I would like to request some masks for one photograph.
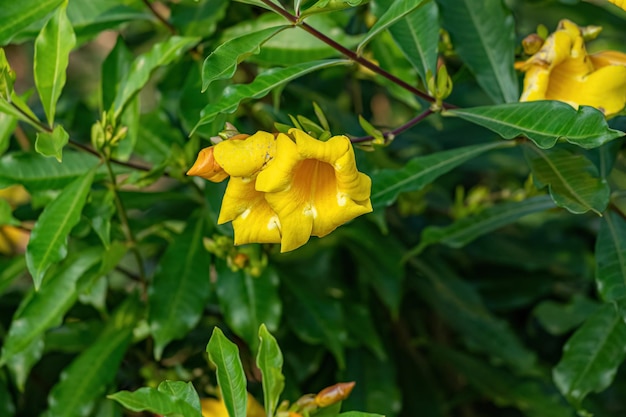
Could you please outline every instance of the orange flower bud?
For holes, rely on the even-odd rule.
[[[338,383],[334,385],[328,387],[320,391],[315,397],[315,403],[320,407],[326,407],[330,405],[334,404],[347,398],[355,385],[355,382],[349,382],[345,383]]]
[[[229,176],[217,162],[214,157],[214,147],[212,146],[203,149],[200,151],[196,160],[192,167],[185,173],[190,176],[199,176],[213,182],[220,182]]]

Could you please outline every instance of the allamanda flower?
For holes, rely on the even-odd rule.
[[[541,48],[526,61],[516,66],[525,72],[524,89],[519,101],[550,100],[557,100],[565,102],[576,108],[580,105],[589,105],[597,108],[609,116],[622,110],[626,104],[626,54],[614,51],[609,51],[588,55],[585,47],[583,29],[568,20],[561,20],[556,31],[549,36]]]
[[[281,243],[281,252],[291,251],[305,244],[311,236],[323,237],[344,223],[358,216],[372,211],[370,199],[371,179],[357,170],[354,152],[349,139],[344,136],[336,136],[325,142],[320,141],[297,129],[290,129],[288,134],[281,133],[276,136],[266,132],[260,132],[239,140],[233,138],[201,151],[197,160],[187,174],[200,176],[215,182],[223,180],[226,175],[230,176],[218,220],[219,225],[232,220],[235,233],[235,244],[256,243]]]

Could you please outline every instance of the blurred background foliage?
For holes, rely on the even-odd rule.
[[[253,1],[209,0],[69,0],[66,13],[76,38],[53,122],[70,136],[65,147],[47,124],[0,109],[0,341],[0,416],[120,416],[127,412],[105,395],[171,380],[191,381],[202,398],[216,396],[216,381],[204,350],[213,328],[218,325],[239,348],[250,392],[261,401],[260,376],[254,361],[262,322],[276,337],[284,353],[286,382],[283,397],[291,401],[339,381],[357,382],[342,410],[361,410],[390,416],[491,416],[566,417],[585,409],[599,417],[626,414],[624,355],[626,351],[623,292],[626,276],[626,221],[626,166],[621,138],[590,150],[560,142],[554,151],[579,154],[611,189],[602,218],[592,211],[577,215],[555,205],[544,189],[537,189],[530,178],[529,146],[503,141],[497,133],[463,119],[435,114],[381,146],[357,145],[358,168],[373,177],[374,193],[390,178],[385,170],[420,172],[410,161],[466,147],[494,143],[457,166],[403,188],[385,200],[372,198],[376,210],[293,252],[281,255],[276,245],[233,246],[231,225],[215,225],[224,187],[184,176],[199,151],[230,121],[240,132],[275,131],[274,123],[292,124],[291,115],[317,120],[313,102],[322,109],[334,134],[367,136],[358,115],[383,132],[397,129],[431,104],[359,64],[332,66],[299,77],[259,99],[243,100],[234,113],[223,113],[197,127],[204,108],[221,102],[227,85],[248,83],[266,69],[340,57],[338,52],[301,29],[286,29],[240,63],[231,78],[213,81],[203,93],[203,60],[220,45],[233,38],[288,21]],[[476,27],[494,31],[513,27],[509,61],[522,56],[521,40],[543,24],[551,33],[561,19],[604,28],[599,38],[589,44],[589,51],[626,50],[625,11],[605,1],[547,0],[429,0],[417,10],[437,42],[428,44],[449,71],[454,87],[446,101],[462,108],[497,104],[455,46],[472,16]],[[35,91],[36,36],[62,2],[22,0],[0,9],[0,43],[16,76],[14,89],[40,121],[49,115]],[[392,6],[392,0],[331,2],[348,7],[309,16],[305,22],[353,51],[377,19]],[[403,53],[392,27],[373,36],[361,55],[411,85],[426,91],[425,70]],[[99,147],[93,130],[100,120],[103,130],[120,133],[120,142]],[[27,262],[24,252],[30,231],[49,243]],[[62,162],[41,155],[45,140],[52,140],[54,157],[62,147]],[[626,130],[626,119],[619,115],[608,122],[613,129]],[[510,88],[516,98],[522,79],[517,73]],[[610,281],[598,280],[598,273],[609,264]],[[317,2],[301,1],[302,11]],[[598,283],[614,284],[613,293]]]

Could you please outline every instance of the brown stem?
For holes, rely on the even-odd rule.
[[[168,30],[171,34],[175,35],[177,32],[176,28],[162,15],[160,13],[152,4],[149,0],[142,0],[145,5],[149,8],[151,12]]]
[[[407,130],[415,125],[419,123],[435,111],[429,108],[404,124],[397,128],[383,134],[386,141],[393,140],[394,137]],[[374,139],[373,135],[349,139],[353,143],[360,143],[370,141]]]

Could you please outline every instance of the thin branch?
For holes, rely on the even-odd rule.
[[[419,123],[434,112],[430,107],[423,112],[399,127],[383,134],[386,141],[393,140],[395,136],[396,136],[414,126]],[[370,141],[376,139],[372,136],[366,136],[362,137],[352,138],[349,140],[353,143],[360,143]]]
[[[149,0],[142,0],[145,5],[149,8],[151,12],[168,30],[171,34],[175,35],[177,32],[176,28],[155,8]]]

